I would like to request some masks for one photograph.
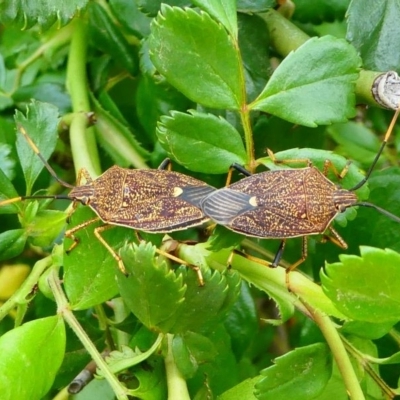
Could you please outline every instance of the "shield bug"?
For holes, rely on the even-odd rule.
[[[205,214],[217,223],[225,226],[231,230],[249,236],[268,239],[281,239],[281,243],[272,263],[267,265],[276,267],[281,260],[286,241],[288,238],[302,237],[303,241],[301,258],[290,266],[287,271],[293,270],[307,258],[307,236],[312,235],[331,233],[323,237],[344,249],[348,248],[346,243],[331,225],[334,218],[349,207],[362,206],[374,208],[399,223],[400,218],[371,203],[358,201],[355,191],[366,183],[380,156],[390,136],[399,113],[400,109],[397,109],[378,152],[364,178],[356,185],[349,189],[344,189],[329,180],[327,174],[330,168],[339,178],[343,178],[347,171],[349,163],[340,174],[329,160],[325,161],[323,173],[317,169],[310,160],[290,160],[280,161],[275,159],[273,153],[269,151],[270,158],[276,163],[307,163],[305,168],[268,171],[251,175],[248,171],[237,165],[232,166],[247,176],[239,181],[230,185],[225,188],[214,191],[202,200],[201,206]]]
[[[72,190],[66,195],[49,195],[21,196],[0,202],[0,206],[28,199],[65,199],[74,202],[73,211],[78,203],[89,207],[95,212],[97,216],[66,231],[65,236],[73,239],[73,244],[66,252],[70,251],[79,243],[75,235],[78,231],[100,220],[105,224],[94,229],[94,233],[97,239],[103,244],[118,263],[120,270],[125,273],[125,269],[122,260],[101,235],[103,231],[114,226],[120,226],[151,233],[167,233],[200,225],[209,219],[200,208],[201,199],[216,189],[201,181],[186,175],[169,170],[170,160],[165,160],[157,170],[150,170],[140,169],[132,170],[114,166],[107,170],[99,178],[93,179],[85,169],[81,169],[78,174],[76,187],[59,178],[40,152],[22,126],[19,130],[52,176],[63,186]],[[199,269],[171,255],[157,249],[158,253],[166,256],[175,261],[188,265],[196,271],[200,284],[204,283]]]

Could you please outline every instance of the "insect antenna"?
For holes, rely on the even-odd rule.
[[[18,129],[24,137],[27,142],[34,152],[39,158],[54,179],[63,186],[72,189],[76,187],[72,185],[59,178],[54,170],[50,165],[45,159],[35,144],[32,140],[28,135],[26,131],[22,126],[18,126]],[[2,206],[20,201],[31,199],[51,199],[68,200],[73,201],[74,199],[67,195],[30,195],[28,196],[21,196],[5,200],[0,202],[0,206]]]
[[[18,128],[34,152],[40,159],[53,178],[63,186],[72,189],[76,187],[72,185],[59,178],[54,170],[42,155],[37,147],[30,137],[28,135],[24,128],[20,125]],[[25,199],[27,198],[26,196]]]
[[[372,203],[366,202],[360,202],[356,203],[352,206],[361,206],[373,208],[382,214],[388,217],[394,221],[400,223],[400,217],[397,216],[378,206]]]
[[[365,176],[359,183],[348,191],[354,191],[360,188],[366,183],[370,176],[376,164],[386,145],[393,130],[399,114],[400,112],[400,105],[396,111],[392,119],[388,129],[386,133],[382,144],[376,156],[368,170]],[[400,218],[384,209],[372,203],[366,202],[358,202],[352,206],[361,206],[373,208],[382,214],[386,216],[396,222],[400,223]]]
[[[381,146],[376,156],[368,170],[365,176],[360,182],[350,189],[347,190],[351,191],[354,191],[358,189],[364,185],[367,181],[376,165],[376,164],[380,157],[390,137],[397,119],[400,112],[400,105],[399,105],[392,119],[388,129],[386,133]]]
[[[0,206],[2,206],[20,201],[31,199],[43,199],[64,200],[68,200],[72,201],[75,200],[67,195],[33,195],[31,196],[21,196],[2,201],[0,202]]]

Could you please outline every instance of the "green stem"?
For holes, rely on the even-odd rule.
[[[355,372],[352,365],[343,343],[337,330],[328,316],[306,305],[311,315],[323,334],[331,350],[341,374],[346,388],[350,398],[353,400],[365,400],[365,397],[362,391]]]
[[[153,344],[148,350],[144,352],[139,354],[135,354],[133,357],[129,357],[118,360],[113,362],[110,368],[112,372],[117,373],[125,370],[141,363],[146,360],[158,350],[162,341],[164,336],[163,334],[159,334],[156,340]],[[135,395],[136,389],[128,391],[133,396]]]
[[[270,41],[271,45],[282,57],[286,57],[291,51],[294,51],[306,42],[310,37],[290,21],[277,11],[271,9],[266,13],[261,15],[267,25],[270,37]],[[376,107],[381,107],[374,99],[371,92],[372,84],[375,79],[381,73],[376,71],[361,70],[356,85],[355,92],[359,103],[363,103],[375,106]]]
[[[270,43],[280,55],[286,57],[290,52],[295,50],[307,41],[310,37],[290,21],[275,10],[271,9],[266,13],[261,15],[267,25],[270,37]]]
[[[37,262],[36,263],[31,272],[27,278],[21,286],[0,308],[0,321],[12,310],[17,306],[26,304],[28,301],[27,299],[34,290],[38,282],[40,277],[46,269],[50,267],[53,263],[52,256],[49,256]]]
[[[371,88],[375,80],[382,73],[371,71],[365,70],[361,70],[358,79],[356,83],[356,87],[357,103],[372,105],[376,107],[380,107],[373,96]]]
[[[283,267],[271,268],[266,266],[264,260],[250,259],[235,253],[230,262],[231,267],[239,272],[243,279],[266,293],[277,301],[283,304],[291,305],[292,308],[296,307],[299,311],[309,316],[308,310],[299,298],[303,299],[306,303],[321,310],[327,314],[339,318],[345,318],[343,314],[339,311],[328,297],[323,292],[321,287],[313,282],[305,275],[297,271],[292,271],[288,277],[286,271]],[[200,265],[198,259],[201,255],[206,261],[211,268],[221,271],[226,270],[227,266],[227,261],[231,253],[232,249],[225,249],[218,252],[211,252],[206,248],[207,244],[202,243],[194,246],[190,246],[181,244],[179,248],[179,256],[186,261],[195,265]],[[288,289],[288,279],[289,280],[290,292]]]
[[[254,145],[253,134],[251,125],[250,120],[250,111],[247,106],[246,93],[246,84],[243,61],[241,55],[239,45],[236,37],[234,40],[235,46],[238,56],[238,65],[240,73],[241,91],[242,105],[241,103],[239,112],[244,132],[244,136],[246,148],[247,156],[248,169],[253,172],[255,168],[255,158]]]
[[[247,107],[240,111],[240,115],[244,132],[246,146],[247,156],[247,160],[248,164],[247,167],[250,172],[253,173],[256,167],[255,163],[255,159],[254,144],[252,128],[251,127],[249,111]]]
[[[116,324],[120,323],[126,319],[130,313],[123,300],[121,297],[113,298],[112,302],[114,314],[114,320]],[[116,342],[119,349],[123,346],[129,346],[130,335],[126,332],[116,329]]]
[[[102,304],[99,304],[94,306],[95,311],[99,324],[99,329],[105,332],[106,347],[111,351],[115,350],[115,344],[111,333],[110,328],[106,314]]]
[[[395,342],[397,346],[400,346],[400,332],[399,332],[394,328],[392,328],[389,333],[389,335]]]
[[[58,309],[58,313],[61,313],[64,319],[75,333],[98,367],[101,371],[104,377],[108,381],[118,400],[128,400],[127,389],[121,384],[113,373],[112,373],[107,364],[100,354],[87,334],[83,329],[72,312],[66,297],[61,287],[58,275],[58,269],[54,268],[48,278],[48,281],[54,295]]]
[[[71,23],[56,32],[54,36],[43,44],[37,50],[21,63],[18,65],[14,83],[11,91],[7,95],[11,96],[18,88],[20,84],[22,76],[26,69],[30,65],[42,56],[46,51],[59,48],[68,43],[71,39],[73,31],[73,24]]]
[[[93,128],[87,128],[87,118],[85,114],[91,110],[88,92],[88,87],[86,73],[86,54],[88,38],[87,35],[87,28],[84,20],[76,19],[74,26],[74,32],[70,48],[67,69],[67,85],[71,98],[74,115],[71,122],[70,131],[71,148],[77,173],[82,168],[86,168],[92,177],[98,176],[101,172],[99,157]]]
[[[190,398],[186,382],[178,369],[173,356],[172,349],[172,345],[173,335],[167,333],[167,354],[165,358],[165,363],[167,379],[168,393],[168,400],[190,400]]]
[[[378,359],[365,355],[352,345],[347,339],[342,336],[341,338],[347,350],[358,362],[363,368],[366,373],[370,375],[373,380],[378,386],[381,392],[386,394],[387,398],[390,399],[394,398],[399,392],[394,389],[390,388],[371,366],[370,362],[380,361]]]

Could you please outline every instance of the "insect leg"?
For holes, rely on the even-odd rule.
[[[94,229],[94,233],[96,237],[101,243],[109,252],[112,256],[117,262],[120,270],[124,275],[128,275],[127,274],[125,267],[121,258],[114,250],[106,241],[101,235],[101,232],[105,232],[103,231],[116,227],[113,225],[102,225],[104,226],[97,227]]]
[[[172,163],[171,165],[171,160],[168,158],[167,158],[159,165],[158,169],[160,170],[164,170],[171,171]]]
[[[240,173],[241,173],[247,177],[252,175],[250,171],[249,171],[239,164],[235,163],[233,164],[232,164],[228,172],[226,183],[225,187],[226,186],[230,186],[229,185],[231,182],[232,174],[234,169]]]
[[[93,183],[93,180],[89,173],[85,168],[81,168],[78,172],[77,178],[76,181],[77,186],[81,186],[83,181],[85,181],[85,183],[89,185]],[[72,215],[75,211],[79,203],[83,203],[84,202],[80,201],[74,199],[72,205],[72,207],[68,214],[66,219],[67,223],[69,223]]]
[[[283,255],[284,248],[285,248],[286,241],[285,239],[281,241],[280,245],[272,263],[271,266],[275,268],[276,267],[278,266],[280,262]]]
[[[267,149],[268,156],[270,157],[271,161],[272,161],[276,164],[306,164],[307,166],[311,166],[313,165],[311,160],[309,159],[291,159],[281,160],[277,159],[274,153],[269,149]]]
[[[330,241],[339,247],[343,249],[347,249],[348,247],[347,243],[344,240],[334,228],[330,226],[328,229],[332,234],[333,236],[328,235],[324,235],[324,239]]]
[[[334,165],[331,160],[325,160],[324,165],[323,171],[323,175],[326,176],[327,176],[330,169],[339,180],[344,178],[348,171],[352,161],[348,160],[345,166],[341,172],[338,172],[338,171]]]
[[[308,253],[308,237],[303,235],[302,240],[302,254],[301,258],[290,266],[290,267],[286,269],[286,285],[290,292],[290,283],[289,276],[290,272],[294,270],[301,264],[306,260]]]
[[[228,270],[229,268],[230,270],[233,259],[234,254],[235,255],[239,255],[249,260],[265,266],[270,268],[271,267],[275,267],[271,264],[272,263],[257,257],[253,256],[236,249],[233,249],[229,257],[228,256],[227,264]]]
[[[79,241],[79,239],[75,237],[75,233],[80,230],[95,222],[99,221],[101,219],[98,217],[94,217],[96,218],[91,219],[80,224],[71,229],[67,230],[65,233],[65,237],[72,239],[73,241],[72,245],[66,251],[67,254],[71,251],[78,245]]]
[[[199,286],[204,286],[204,279],[201,272],[200,268],[181,259],[166,251],[157,248],[155,249],[156,253],[169,259],[179,264],[185,265],[185,266],[190,268],[196,273],[198,282],[199,282]],[[135,234],[139,242],[140,242],[144,241],[144,239],[140,237],[140,236],[139,232],[135,231]],[[170,249],[173,251],[176,250],[176,246],[174,249]]]

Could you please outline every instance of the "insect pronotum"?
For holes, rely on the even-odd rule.
[[[281,260],[286,241],[288,238],[302,237],[302,257],[290,266],[286,272],[292,271],[307,258],[307,236],[311,235],[324,234],[327,230],[331,235],[325,237],[344,249],[348,248],[347,244],[331,225],[334,218],[349,207],[362,206],[374,208],[395,221],[400,223],[400,218],[371,203],[358,201],[355,191],[366,183],[388,141],[400,111],[399,107],[395,113],[379,150],[364,178],[356,185],[350,189],[344,189],[330,181],[326,176],[331,168],[339,178],[343,178],[347,171],[348,164],[339,175],[330,160],[325,161],[324,170],[320,171],[307,159],[278,161],[274,158],[273,152],[269,151],[270,158],[276,163],[295,163],[304,162],[307,166],[303,168],[261,172],[253,175],[238,165],[232,166],[248,176],[225,188],[214,191],[202,200],[201,206],[205,214],[217,223],[223,225],[232,230],[250,236],[267,239],[281,239],[281,243],[272,263],[267,265],[276,267]]]
[[[117,262],[121,271],[125,274],[125,268],[120,257],[103,238],[101,232],[115,226],[121,226],[144,232],[157,233],[167,233],[199,225],[208,220],[200,207],[200,200],[215,189],[201,181],[186,175],[165,169],[170,165],[169,159],[165,160],[157,170],[131,170],[113,166],[96,179],[92,179],[86,169],[82,169],[78,172],[77,185],[73,186],[59,178],[40,152],[23,127],[19,126],[19,130],[52,176],[63,186],[72,189],[67,195],[55,195],[21,196],[0,202],[0,206],[24,200],[41,198],[64,199],[72,201],[76,204],[80,203],[91,208],[98,216],[64,232],[66,237],[71,238],[74,242],[67,252],[72,250],[79,242],[75,235],[78,231],[100,220],[105,224],[93,229],[96,237],[106,248]],[[197,274],[200,285],[204,284],[200,269],[187,263],[172,255],[157,249],[158,253],[166,256],[175,261],[189,266],[194,269]]]

